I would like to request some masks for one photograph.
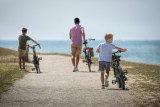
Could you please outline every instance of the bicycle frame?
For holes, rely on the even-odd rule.
[[[119,51],[111,53],[113,54],[113,58],[112,67],[114,70],[114,74],[116,78],[116,81],[112,80],[112,84],[114,84],[118,83],[119,84],[119,88],[122,88],[124,91],[125,87],[125,82],[127,79],[125,75],[125,74],[129,73],[126,71],[128,70],[122,71],[122,69],[120,65],[120,60],[121,62],[120,58],[121,56],[115,54],[117,53],[121,53],[121,51]]]
[[[38,57],[38,55],[35,49],[35,46],[38,46],[38,45],[34,45],[32,46],[28,45],[33,51],[33,61],[32,61],[35,67],[35,68],[32,68],[32,70],[35,70],[36,69],[37,73],[40,73],[39,63],[40,62],[38,61],[43,59],[40,57]],[[39,44],[39,49],[40,48],[42,48],[40,46]]]
[[[87,42],[88,44],[87,39],[85,43],[83,43],[85,46],[83,50],[83,51],[85,54],[85,60],[82,61],[85,62],[86,62],[88,66],[90,73],[91,71],[91,66],[92,62],[91,57],[91,48],[87,46]],[[91,40],[96,40],[94,39],[88,39]]]

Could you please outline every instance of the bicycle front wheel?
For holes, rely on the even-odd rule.
[[[91,72],[91,61],[89,59],[88,63],[88,67],[90,72]]]

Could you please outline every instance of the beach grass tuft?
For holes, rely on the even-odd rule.
[[[26,70],[22,71],[19,71],[18,60],[18,56],[17,51],[5,48],[1,48],[0,46],[0,99],[2,94],[3,93],[7,91],[9,87],[11,87],[16,80],[21,78],[26,74],[27,74],[30,69],[30,66],[26,66]]]
[[[30,68],[31,67],[27,66],[26,67],[27,70],[21,70],[20,72],[18,68],[20,67],[18,65],[6,63],[0,63],[0,99],[2,94],[2,93],[7,91],[9,87],[11,87],[16,80],[21,78],[26,74],[27,74]]]

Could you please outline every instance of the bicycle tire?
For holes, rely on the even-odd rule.
[[[125,88],[125,87],[124,74],[120,65],[118,68],[120,75],[120,79],[121,89],[124,90]]]
[[[119,70],[116,66],[114,69],[114,74],[116,79],[116,83],[117,83],[119,88],[121,88],[120,77]]]
[[[88,67],[90,72],[91,72],[91,61],[89,59],[88,63]]]
[[[86,59],[89,71],[90,73],[91,71],[91,57],[90,50],[86,52]]]
[[[40,68],[41,67],[37,67],[39,68],[39,73],[41,73]]]
[[[121,88],[121,85],[120,78],[117,77],[117,79],[118,87]]]
[[[39,65],[37,64],[35,64],[35,68],[37,73],[39,73]]]

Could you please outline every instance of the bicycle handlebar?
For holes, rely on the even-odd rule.
[[[88,43],[87,40],[91,41],[92,40],[96,40],[94,39],[86,39],[84,43],[83,41],[83,44],[87,44]]]
[[[92,40],[96,40],[94,39],[88,39],[91,41]]]
[[[41,48],[40,44],[38,44],[31,46],[28,44],[29,45],[25,45],[31,48],[36,47],[34,46],[39,46],[40,50]]]
[[[123,52],[119,50],[112,53],[113,54],[119,53]]]

